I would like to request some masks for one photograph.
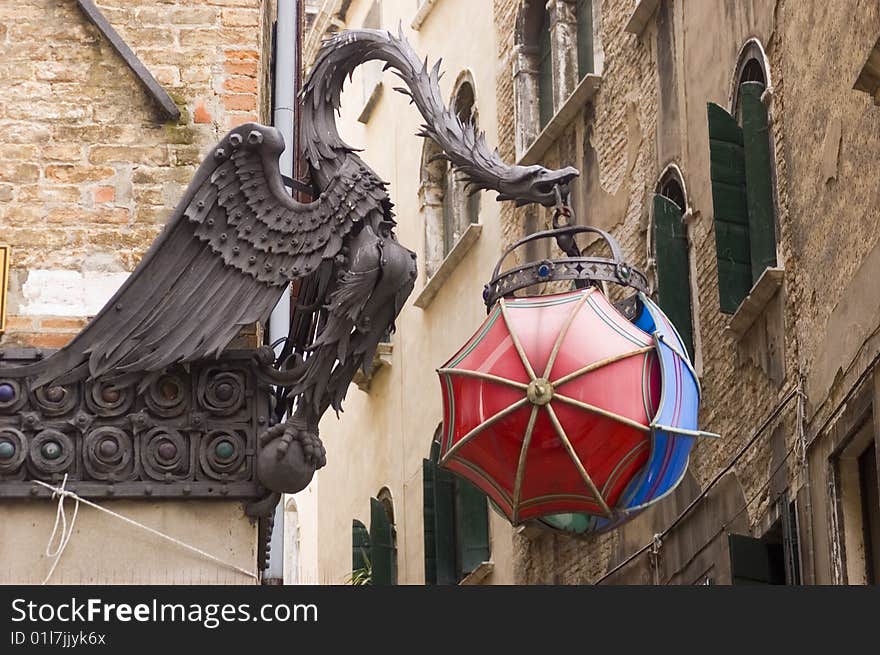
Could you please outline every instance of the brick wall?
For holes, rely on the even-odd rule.
[[[634,3],[623,0],[593,0],[599,4],[604,61],[601,88],[592,102],[541,159],[546,166],[573,165],[582,170],[582,220],[613,231],[630,262],[646,268],[652,193],[665,165],[676,162],[684,171],[690,201],[697,216],[690,229],[695,267],[697,318],[701,342],[702,428],[722,433],[722,441],[700,441],[694,450],[690,469],[697,486],[705,486],[734,455],[797,379],[798,340],[795,329],[799,293],[794,264],[787,265],[786,289],[779,302],[784,315],[783,384],[773,384],[761,362],[766,346],[760,336],[751,333],[738,343],[725,330],[730,317],[719,312],[717,270],[708,168],[705,105],[710,100],[724,105],[739,46],[757,28],[761,34],[774,78],[773,137],[776,155],[780,260],[791,262],[794,227],[791,221],[783,125],[785,52],[780,31],[771,26],[784,18],[784,4],[753,0],[740,6],[718,4],[684,9],[679,1],[664,0],[674,53],[676,84],[686,90],[676,98],[678,115],[664,115],[660,109],[656,12],[640,37],[624,31]],[[663,528],[650,513],[621,530],[586,540],[540,532],[515,538],[517,580],[524,583],[589,583],[651,538],[652,531]],[[499,50],[498,105],[501,153],[509,159],[513,156],[514,113],[512,67],[513,33],[519,0],[495,0]],[[753,498],[746,516],[759,535],[768,517],[769,496],[766,487],[771,465],[770,428],[734,469],[746,498]],[[502,209],[503,233],[510,242],[535,227],[527,224],[525,210]],[[791,448],[796,438],[793,402],[778,422],[784,426],[784,448]],[[793,462],[782,475],[797,483],[797,468]],[[537,227],[547,226],[549,215],[542,211]],[[718,52],[713,56],[703,49],[711,41]],[[696,46],[693,35],[702,32],[703,37]],[[715,83],[695,83],[700,76]],[[581,138],[580,149],[571,148]]]
[[[242,122],[268,119],[268,51],[271,31],[267,30],[273,3],[268,0],[109,0],[98,3],[102,12],[178,105],[182,116],[176,123],[164,122],[146,91],[97,29],[86,20],[73,0],[31,0],[0,5],[0,241],[12,246],[9,328],[0,345],[23,344],[53,348],[64,344],[131,271],[161,228],[207,150],[227,130]]]

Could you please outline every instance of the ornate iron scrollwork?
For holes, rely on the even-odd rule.
[[[120,387],[99,379],[50,388],[27,389],[21,379],[6,378],[0,365],[0,497],[45,496],[51,492],[30,482],[34,479],[57,483],[66,473],[69,485],[84,497],[229,497],[255,501],[267,493],[256,477],[257,436],[266,429],[269,415],[269,390],[258,381],[253,352],[231,352],[221,359],[195,363],[158,375],[146,373]],[[35,359],[33,351],[6,351],[4,359],[19,364]]]

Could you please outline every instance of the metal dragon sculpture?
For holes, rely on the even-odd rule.
[[[325,462],[325,452],[318,436],[318,421],[330,406],[338,411],[356,370],[370,367],[377,345],[392,325],[416,281],[416,254],[400,245],[394,234],[395,221],[385,183],[340,137],[334,120],[346,76],[367,60],[383,60],[407,85],[399,90],[409,96],[425,120],[418,136],[433,139],[472,188],[497,191],[499,200],[554,205],[559,190],[579,173],[571,167],[560,170],[506,165],[471,123],[463,122],[441,101],[439,61],[431,70],[421,61],[403,37],[376,30],[344,31],[325,41],[303,90],[299,150],[308,165],[315,200],[299,203],[288,194],[277,161],[286,144],[276,129],[256,124],[242,125],[226,135],[203,162],[166,225],[133,273],[94,319],[69,344],[43,361],[2,371],[6,376],[27,377],[30,388],[96,378],[122,385],[179,364],[220,355],[244,325],[264,320],[293,281],[299,286],[290,336],[276,364],[270,348],[262,352],[266,379],[280,386],[278,416],[289,415],[261,435],[260,480],[273,492],[298,491]],[[300,443],[299,454],[288,453],[290,443]]]

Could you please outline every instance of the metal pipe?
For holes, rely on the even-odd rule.
[[[280,157],[280,169],[282,174],[295,178],[294,166],[296,147],[296,106],[301,66],[299,48],[299,0],[277,0],[276,34],[274,55],[275,63],[274,96],[275,104],[273,124],[282,134],[286,146]],[[270,541],[268,564],[264,577],[264,584],[283,584],[284,543],[284,503],[282,497],[275,510],[274,524]],[[280,354],[290,330],[291,301],[289,289],[282,296],[269,318],[269,342],[275,345],[276,358]]]

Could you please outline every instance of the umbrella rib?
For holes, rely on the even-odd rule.
[[[543,376],[544,379],[548,378],[560,350],[563,342],[569,331],[574,319],[590,294],[589,290],[587,293],[583,293],[568,316],[557,337],[551,351]]]
[[[471,430],[458,441],[450,447],[441,459],[441,463],[446,463],[456,451],[485,429],[520,408],[528,402],[528,398],[523,398],[496,413],[485,421]]]
[[[527,453],[530,445],[537,417],[539,407],[535,404],[532,409],[525,433],[520,453],[515,479],[513,499],[513,525],[518,524],[520,502],[522,486],[526,465]]]
[[[512,340],[514,346],[524,366],[526,371],[529,376],[530,380],[535,380],[537,377],[526,355],[517,335],[513,329],[510,320],[506,300],[502,297],[499,302],[503,319]]]
[[[554,428],[563,444],[569,456],[575,465],[583,480],[597,501],[606,517],[613,518],[613,513],[578,457],[551,404],[545,406]]]
[[[457,375],[485,380],[512,387],[521,390],[528,390],[528,385],[480,371],[473,371],[465,369],[445,368],[440,368],[437,373],[451,375]]]
[[[553,398],[566,403],[613,420],[617,421],[635,429],[645,432],[651,432],[651,427],[642,424],[627,417],[621,415],[575,399],[555,392]]]
[[[568,374],[552,382],[553,386],[557,387],[585,374],[606,366],[616,362],[654,350],[654,346],[648,346],[617,355],[595,362]]]

